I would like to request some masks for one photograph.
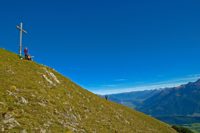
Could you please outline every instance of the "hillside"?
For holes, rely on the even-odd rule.
[[[34,62],[24,60],[20,60],[16,54],[0,49],[0,132],[39,132],[43,133],[48,132],[63,132],[67,131],[84,133],[85,132],[110,133],[114,132],[135,133],[139,132],[146,133],[171,133],[176,132],[168,125],[141,113],[120,105],[105,100],[84,89],[58,73],[52,69]]]

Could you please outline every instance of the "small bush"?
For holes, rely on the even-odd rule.
[[[172,128],[174,129],[179,133],[195,133],[189,129],[184,127],[178,126],[173,125]]]

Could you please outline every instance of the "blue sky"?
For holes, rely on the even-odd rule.
[[[25,46],[29,47],[30,53],[35,56],[34,60],[40,63],[50,66],[92,92],[101,94],[148,89],[172,86],[175,86],[190,81],[194,81],[200,77],[200,14],[200,1],[196,0],[166,0],[162,1],[158,0],[142,0],[138,1],[134,0],[126,0],[122,1],[114,0],[101,0],[91,1],[87,0],[83,1],[79,0],[68,1],[58,0],[54,1],[20,0],[16,1],[12,0],[0,1],[0,46],[16,53],[18,49],[18,32],[15,26],[22,21],[24,22],[24,28],[29,32],[24,38],[23,42]]]

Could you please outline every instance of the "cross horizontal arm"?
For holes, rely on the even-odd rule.
[[[27,35],[27,31],[26,31],[19,26],[16,26],[17,29],[22,30],[22,32],[26,33]]]

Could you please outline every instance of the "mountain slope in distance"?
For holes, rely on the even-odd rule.
[[[154,116],[170,116],[168,115],[175,116],[200,116],[200,80],[195,81],[197,82],[191,82],[187,84],[176,87],[160,89],[150,90],[139,91],[131,92],[116,94],[108,95],[109,99],[112,101],[122,104],[126,105],[128,103],[128,107],[134,108],[147,114]]]
[[[187,84],[176,87],[164,89],[155,95],[151,97],[144,101],[141,107],[138,107],[138,110],[144,112],[153,116],[164,116],[168,115],[175,116],[184,116],[191,115],[189,116],[195,115],[193,116],[200,114],[200,80],[197,81],[192,83],[193,82],[191,82]]]
[[[126,93],[113,94],[107,95],[109,99],[110,100],[114,102],[122,104],[131,108],[136,108],[142,105],[144,101],[151,97],[160,92],[160,90],[143,90],[145,91],[141,91],[125,92]],[[104,95],[103,97],[105,97]]]

